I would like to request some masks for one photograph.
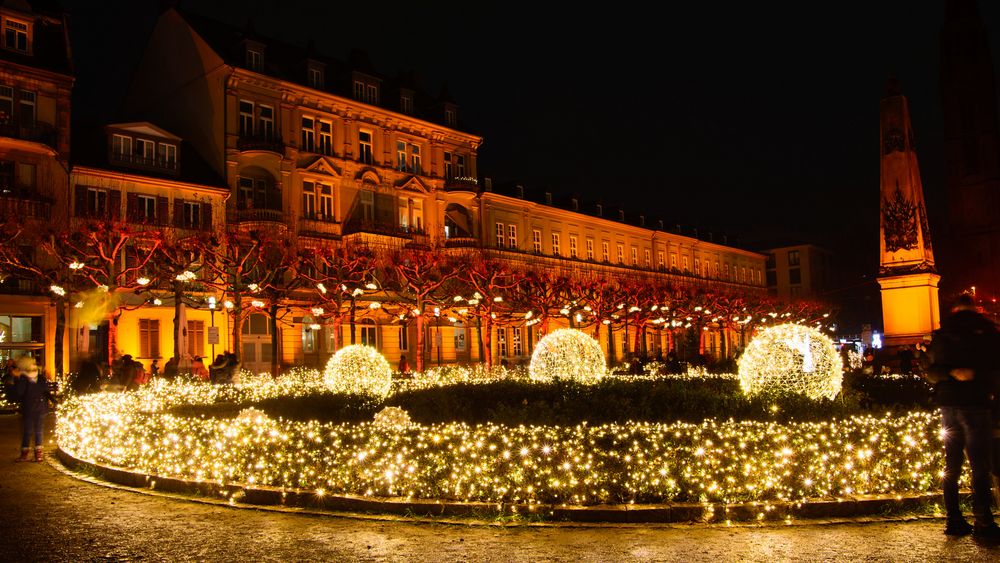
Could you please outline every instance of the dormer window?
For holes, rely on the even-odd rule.
[[[624,222],[625,220],[625,214],[624,210],[619,210],[619,221]]]
[[[307,83],[310,87],[318,89],[323,88],[325,84],[323,67],[319,64],[311,63],[307,70]]]
[[[601,204],[597,204],[596,207],[596,215],[599,217],[603,215],[603,205]]]
[[[379,96],[378,87],[376,83],[356,79],[354,82],[354,98],[359,101],[370,104],[375,105],[379,103]]]
[[[158,161],[160,164],[169,168],[177,168],[177,146],[173,144],[165,143],[160,142],[157,147]]]
[[[146,136],[163,132],[155,128],[143,123],[137,124],[128,124],[124,127],[112,131],[110,137],[110,144],[109,159],[110,163],[141,169],[163,172],[176,173],[179,169],[179,139],[168,137],[161,138],[157,137],[151,138]]]
[[[451,109],[445,109],[445,124],[449,126],[456,126],[456,112]]]
[[[10,50],[26,54],[29,54],[31,45],[30,36],[31,27],[29,23],[14,19],[4,18],[4,48]]]
[[[412,95],[408,94],[402,94],[400,98],[400,109],[401,113],[408,114],[413,114],[413,100]]]
[[[263,48],[256,45],[247,45],[246,50],[246,65],[249,70],[257,71],[260,72],[263,67]]]
[[[132,137],[118,134],[114,134],[112,142],[112,154],[116,159],[125,161],[131,158],[132,152]]]

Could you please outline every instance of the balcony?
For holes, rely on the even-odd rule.
[[[0,294],[9,295],[42,295],[43,293],[41,286],[36,281],[18,278],[10,276],[0,281]]]
[[[481,246],[479,240],[474,237],[450,237],[445,240],[444,244],[446,248],[472,248]]]
[[[53,149],[57,149],[58,138],[56,129],[52,125],[41,122],[36,122],[29,124],[21,124],[15,123],[9,120],[0,121],[0,136],[8,137],[45,144]]]
[[[231,223],[279,223],[283,225],[287,224],[287,218],[284,212],[279,209],[264,209],[253,208],[249,209],[230,210],[227,214],[227,220]]]
[[[50,220],[52,202],[31,190],[10,190],[0,188],[0,217],[9,217],[28,218],[44,220]]]
[[[405,239],[413,241],[429,241],[428,237],[424,231],[402,227],[397,224],[393,223],[377,221],[352,221],[344,227],[343,234],[366,233]]]
[[[465,191],[478,192],[478,182],[476,178],[472,177],[454,177],[445,179],[445,191]]]
[[[141,155],[133,154],[112,153],[110,156],[110,163],[139,169],[157,172],[165,172],[175,174],[179,174],[179,163],[176,159],[168,160],[156,156],[152,157],[146,157]]]
[[[279,154],[284,154],[284,144],[280,136],[274,135],[241,135],[237,140],[237,148],[241,151],[267,151]]]
[[[332,224],[337,223],[335,216],[330,214],[316,213],[304,213],[299,217],[305,221],[311,221],[315,222]]]

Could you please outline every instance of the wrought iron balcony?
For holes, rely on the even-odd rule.
[[[276,135],[241,135],[237,141],[237,148],[241,151],[267,151],[282,154],[284,153],[284,144],[280,136]]]
[[[450,248],[462,248],[479,247],[481,245],[478,239],[474,237],[452,237],[445,239],[444,246]]]
[[[119,164],[146,170],[157,171],[163,171],[171,173],[179,173],[179,163],[177,159],[170,160],[164,159],[158,156],[150,157],[134,154],[129,154],[111,153],[110,160],[112,164]]]
[[[46,220],[50,219],[52,202],[31,190],[9,190],[0,186],[0,217],[14,217]]]
[[[397,224],[393,223],[377,221],[353,221],[344,226],[344,234],[363,233],[374,234],[407,239],[416,241],[418,239],[426,241],[428,237],[424,231],[416,229],[402,227]]]
[[[478,182],[476,178],[470,177],[453,177],[445,179],[445,190],[450,191],[471,191],[475,192],[478,191]]]
[[[227,220],[231,223],[254,222],[268,222],[286,224],[287,218],[284,212],[279,209],[267,209],[253,208],[251,209],[244,209],[230,210],[227,214]]]
[[[34,122],[29,124],[19,123],[15,123],[9,120],[0,120],[0,136],[9,137],[29,141],[38,142],[46,145],[56,150],[58,138],[56,129],[52,125],[41,122]]]

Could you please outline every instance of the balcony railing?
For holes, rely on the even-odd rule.
[[[445,239],[444,244],[446,248],[464,248],[479,247],[481,245],[478,239],[474,237],[452,237]]]
[[[304,220],[320,222],[327,223],[336,223],[336,217],[330,214],[316,213],[304,213],[299,217]]]
[[[237,148],[241,151],[268,151],[280,154],[284,153],[284,144],[280,136],[276,135],[241,135],[237,141]]]
[[[0,120],[0,136],[9,137],[30,141],[39,142],[53,148],[57,148],[57,131],[52,125],[37,121],[29,124],[15,123],[8,120]]]
[[[261,209],[256,208],[252,209],[244,209],[232,210],[227,213],[227,219],[230,223],[251,222],[272,222],[285,224],[287,220],[285,213],[281,210],[275,209]]]
[[[418,238],[422,241],[426,241],[428,237],[424,231],[402,227],[396,224],[384,222],[372,221],[355,221],[346,225],[344,229],[344,234],[363,233],[375,234],[407,239],[416,241]]]
[[[0,294],[11,295],[40,295],[43,293],[41,287],[36,281],[12,277],[8,277],[0,282]]]
[[[454,177],[445,179],[445,189],[449,191],[478,191],[478,182],[476,178],[470,177]]]
[[[32,192],[16,191],[10,191],[0,188],[0,217],[8,217],[31,218],[45,220],[50,219],[52,202]]]
[[[179,162],[175,159],[169,160],[161,158],[158,156],[150,157],[134,154],[130,154],[112,153],[110,157],[111,162],[115,164],[121,164],[149,170],[166,171],[175,173],[179,171]]]

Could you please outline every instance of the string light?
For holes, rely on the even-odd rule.
[[[803,394],[814,399],[824,398],[832,399],[840,393],[843,377],[843,365],[832,340],[816,329],[796,324],[783,324],[763,329],[751,340],[743,354],[738,360],[740,385],[744,392],[749,395],[772,392],[785,393],[791,392]]]
[[[392,371],[390,365],[376,349],[366,345],[357,344],[344,347],[331,357],[326,366],[324,380],[329,388],[335,392],[384,397],[390,395],[392,382],[391,377]]]
[[[529,372],[532,379],[539,380],[547,380],[555,378],[571,379],[587,383],[598,382],[606,373],[606,364],[604,355],[600,345],[594,338],[578,330],[572,329],[558,329],[548,334],[539,341],[532,356],[529,366]]]

